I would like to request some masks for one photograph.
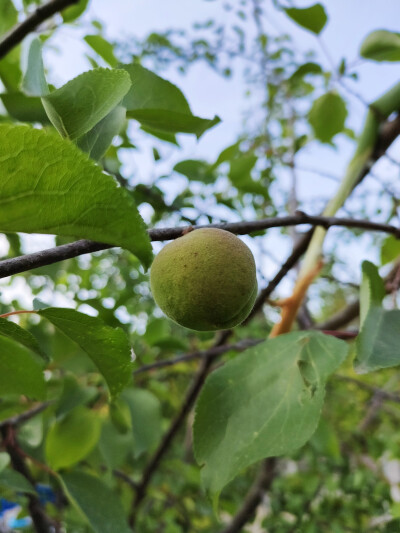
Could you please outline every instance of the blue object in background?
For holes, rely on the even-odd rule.
[[[36,484],[35,488],[38,494],[40,501],[43,505],[47,503],[51,503],[55,504],[56,502],[56,495],[52,488],[50,486],[42,484]]]

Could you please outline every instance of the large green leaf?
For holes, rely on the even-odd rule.
[[[124,510],[116,494],[99,479],[85,473],[71,472],[63,475],[61,479],[66,490],[66,494],[72,502],[83,513],[91,527],[95,533],[132,533],[126,522]]]
[[[347,111],[345,103],[338,93],[330,92],[323,95],[316,100],[314,102],[309,113],[309,121],[314,131],[315,136],[321,141],[326,143],[330,142],[335,135],[343,130],[345,125],[345,120],[347,116]]]
[[[52,469],[57,470],[71,466],[77,463],[86,457],[93,449],[99,440],[101,428],[101,421],[98,415],[89,409],[83,406],[79,406],[70,412],[63,418],[55,422],[51,427],[47,435],[45,447],[47,460],[49,465]]]
[[[6,319],[0,317],[0,336],[8,337],[21,344],[44,359],[48,361],[48,358],[41,349],[37,340],[31,333],[12,322]]]
[[[29,96],[35,96],[39,97],[47,95],[50,92],[46,81],[42,57],[42,43],[39,38],[35,37],[31,42],[29,48],[26,70],[23,78],[21,87],[24,93]]]
[[[45,396],[45,382],[41,366],[36,361],[34,354],[25,347],[11,339],[6,337],[0,336],[0,397],[6,394],[22,394],[29,397],[42,400]]]
[[[115,67],[119,64],[114,54],[114,49],[112,44],[105,39],[100,35],[88,35],[83,38],[92,49],[106,61],[111,67]]]
[[[324,27],[328,19],[324,8],[319,2],[307,8],[286,8],[285,11],[287,15],[299,25],[308,30],[316,34],[320,33]]]
[[[342,363],[347,353],[347,343],[319,333],[295,332],[272,339],[246,351],[214,372],[207,380],[197,405],[194,427],[194,444],[196,459],[202,467],[203,479],[206,489],[217,496],[223,487],[247,466],[265,457],[288,454],[305,443],[316,429],[324,400],[326,379]]]
[[[378,30],[371,33],[365,38],[361,46],[360,53],[362,57],[376,61],[400,61],[400,33],[383,30]]]
[[[120,131],[126,118],[126,109],[121,106],[117,106],[103,119],[99,123],[95,125],[93,129],[88,132],[78,140],[77,144],[81,149],[89,154],[92,159],[98,160],[105,154],[113,139]]]
[[[63,86],[42,99],[44,107],[51,121],[62,136],[72,139],[76,139],[90,130],[112,110],[120,102],[131,86],[130,77],[124,70],[99,68],[84,73],[70,81]]]
[[[44,109],[41,98],[37,97],[29,97],[21,93],[11,93],[0,94],[2,102],[8,113],[12,118],[21,122],[28,122],[46,124],[50,123],[49,119]]]
[[[88,354],[107,382],[112,397],[117,396],[132,378],[131,348],[126,335],[121,329],[107,326],[100,319],[85,315],[72,309],[48,308],[37,312],[51,322],[66,335],[75,342]]]
[[[150,391],[138,389],[132,389],[124,391],[123,396],[127,403],[131,412],[133,433],[135,443],[134,448],[136,458],[144,452],[152,449],[158,442],[161,435],[161,415],[160,404],[158,400]]]
[[[400,364],[400,310],[392,310],[388,311],[381,308],[372,306],[369,310],[363,323],[360,334],[358,335],[356,344],[357,354],[354,364],[356,372],[361,374],[384,368],[396,366]]]
[[[137,120],[144,126],[151,129],[165,131],[173,133],[194,133],[198,138],[208,129],[220,122],[220,118],[205,119],[194,116],[183,94],[176,86],[137,64],[122,66],[130,75],[132,82],[132,86],[122,102],[127,110],[127,116]]]
[[[384,283],[379,274],[377,267],[372,263],[368,261],[364,261],[362,265],[362,281],[360,289],[360,323],[362,325],[370,308],[373,306],[380,306],[386,294]]]
[[[71,142],[62,139],[53,132],[47,132],[25,126],[0,125],[0,174],[2,178],[2,185],[0,195],[0,231],[9,232],[44,233],[91,239],[127,248],[139,258],[147,267],[150,263],[152,255],[150,242],[142,220],[129,193],[118,185],[114,179],[104,173]]]

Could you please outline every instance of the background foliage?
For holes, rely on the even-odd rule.
[[[254,532],[300,533],[363,531],[391,532],[400,531],[398,348],[399,235],[368,232],[370,220],[398,227],[398,149],[400,88],[381,85],[373,95],[363,84],[362,68],[391,66],[395,73],[400,55],[399,32],[373,27],[358,46],[359,56],[333,60],[322,35],[331,22],[327,6],[248,0],[221,2],[225,18],[198,20],[189,27],[109,40],[106,23],[91,19],[88,1],[62,1],[51,17],[46,15],[28,36],[6,44],[18,21],[34,16],[40,0],[2,0],[0,7],[0,223],[3,276],[0,299],[0,490],[1,500],[0,531],[127,532]],[[152,257],[151,242],[179,237],[179,230],[157,233],[160,228],[234,222],[255,255],[261,292],[251,318],[233,331],[214,333],[189,331],[165,319],[150,295],[148,270]],[[361,171],[340,214],[367,221],[362,227],[329,229],[322,272],[312,285],[298,315],[294,333],[266,340],[280,313],[268,300],[288,296],[298,273],[299,254],[282,269],[293,247],[296,252],[308,230],[292,226],[257,231],[246,229],[246,221],[293,215],[299,210],[315,216],[322,212],[342,177],[343,161],[356,152],[348,172]],[[190,106],[191,95],[178,88],[199,64],[246,92],[237,106],[244,112],[241,127],[212,157],[200,157],[186,139],[206,139],[223,126],[210,89],[204,90],[208,113],[199,117]],[[87,62],[86,73],[57,85],[56,64],[46,61],[66,27],[79,33]],[[52,264],[46,251],[41,262],[15,271],[15,258],[33,251],[38,233],[55,235],[52,245],[62,246],[81,238],[79,250]],[[284,16],[290,33],[267,25],[270,16]],[[304,34],[313,39],[310,51],[297,46]],[[129,160],[144,163],[132,174]]]

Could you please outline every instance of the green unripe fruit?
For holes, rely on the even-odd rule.
[[[207,228],[192,231],[166,245],[155,258],[151,268],[150,278],[152,293],[157,304],[166,315],[179,324],[191,329],[207,331],[230,328],[240,324],[249,314],[253,306],[257,292],[256,268],[252,252],[240,239],[231,233],[221,229]]]

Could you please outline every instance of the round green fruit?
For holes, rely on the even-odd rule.
[[[207,228],[192,231],[166,245],[155,258],[151,268],[150,278],[152,293],[157,304],[165,314],[178,324],[194,330],[206,331],[230,328],[240,324],[249,314],[253,306],[257,292],[257,283],[255,262],[251,251],[240,239],[231,233],[221,229]]]

